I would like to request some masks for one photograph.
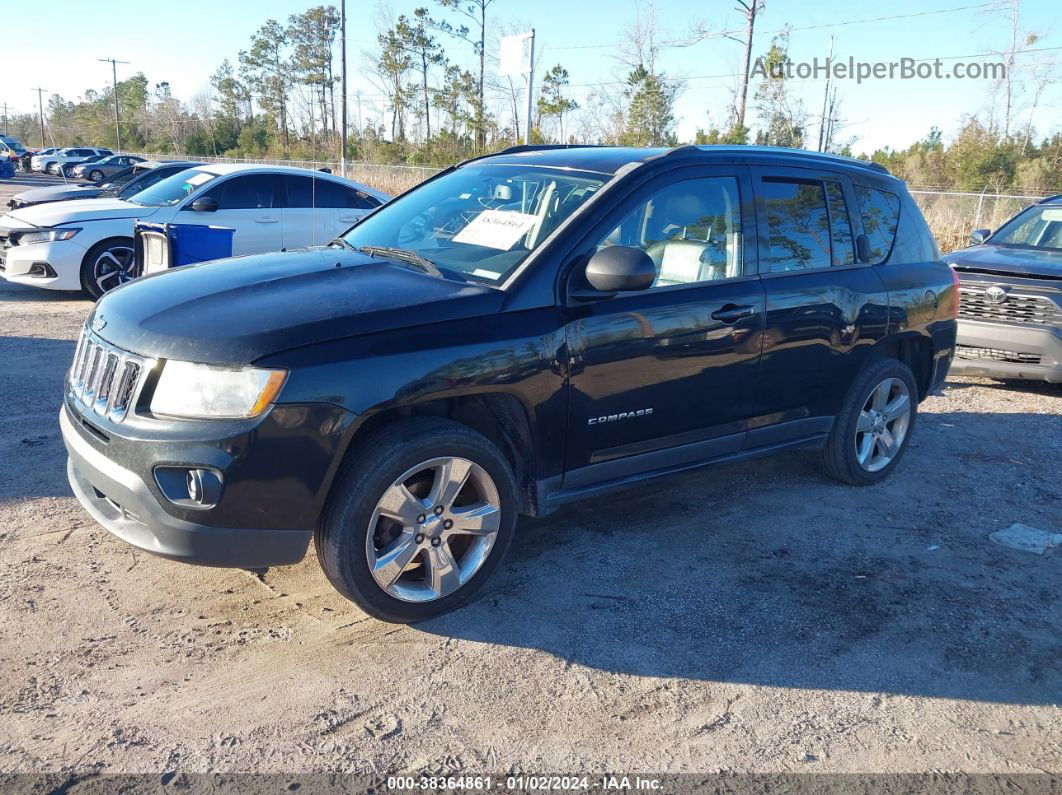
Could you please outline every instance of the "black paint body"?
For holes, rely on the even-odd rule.
[[[466,421],[499,443],[517,469],[524,513],[541,514],[566,501],[640,479],[791,446],[821,444],[854,377],[870,356],[915,350],[920,399],[942,384],[955,341],[954,286],[948,267],[938,259],[774,274],[759,272],[765,219],[754,185],[758,172],[801,170],[846,182],[882,187],[912,202],[901,182],[874,168],[847,159],[749,147],[674,150],[563,149],[496,155],[494,162],[530,162],[619,175],[570,223],[563,225],[504,290],[435,277],[338,248],[302,250],[192,266],[134,282],[103,298],[88,326],[115,346],[149,357],[287,368],[290,374],[277,403],[263,418],[241,422],[173,421],[138,414],[117,425],[97,416],[69,424],[88,444],[144,479],[166,513],[209,527],[290,530],[307,543],[341,462],[375,426],[413,414],[431,413]],[[741,186],[745,274],[742,278],[661,288],[595,300],[572,295],[596,240],[652,189],[673,180],[713,174],[732,175]],[[225,490],[216,509],[184,510],[166,501],[150,474],[157,463],[217,466],[225,475]],[[751,313],[730,323],[712,318],[730,306],[751,307]],[[924,234],[901,221],[898,236]],[[139,411],[146,413],[150,383]],[[633,411],[630,419],[606,420]],[[68,400],[68,417],[79,410]]]

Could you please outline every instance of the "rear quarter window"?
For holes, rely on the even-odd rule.
[[[880,264],[888,259],[896,238],[900,215],[901,203],[899,196],[890,192],[861,185],[854,185],[864,232],[870,242],[870,264]]]

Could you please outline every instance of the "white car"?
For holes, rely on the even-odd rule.
[[[389,200],[389,195],[331,174],[290,167],[218,164],[193,167],[165,179],[126,200],[101,198],[50,203],[14,210],[0,218],[0,273],[7,281],[59,290],[84,290],[94,299],[129,279],[133,260],[133,236],[135,220],[226,227],[234,229],[232,255],[239,256],[328,243],[375,207]]]
[[[69,147],[54,151],[46,155],[36,155],[30,158],[30,166],[32,171],[41,171],[58,175],[62,165],[80,163],[94,156],[109,156],[113,154],[110,150],[101,148],[83,147]]]

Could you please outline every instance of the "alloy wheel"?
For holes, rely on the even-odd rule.
[[[89,179],[92,181],[97,182],[101,181],[103,178],[103,172],[96,170],[89,175]]]
[[[856,425],[855,442],[856,457],[861,467],[868,472],[876,472],[886,467],[896,458],[903,446],[910,424],[912,408],[910,390],[901,378],[891,377],[880,382],[868,395],[863,405]]]
[[[93,279],[101,295],[132,279],[132,270],[134,263],[134,252],[132,247],[127,245],[115,245],[102,252],[97,258],[93,265]]]
[[[483,467],[464,458],[444,457],[429,460],[412,467],[395,480],[381,497],[371,517],[366,540],[366,556],[374,581],[389,595],[406,602],[427,602],[441,599],[453,593],[470,580],[488,559],[501,527],[501,503],[497,487]]]

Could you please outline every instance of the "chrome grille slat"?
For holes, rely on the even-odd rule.
[[[70,372],[69,385],[70,394],[74,401],[85,409],[118,422],[122,421],[136,400],[136,396],[147,368],[145,359],[121,350],[105,342],[86,329],[82,331]]]
[[[985,289],[960,285],[959,317],[974,320],[1052,325],[1062,325],[1062,310],[1046,296],[1009,293],[1004,301],[998,303],[987,300]]]

